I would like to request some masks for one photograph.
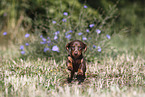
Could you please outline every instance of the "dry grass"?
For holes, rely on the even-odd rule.
[[[87,66],[86,79],[83,83],[79,84],[77,80],[75,78],[72,83],[67,83],[68,72],[65,65],[65,60],[59,63],[56,63],[55,60],[38,59],[37,61],[29,60],[16,59],[16,60],[12,59],[6,60],[7,59],[1,60],[2,64],[0,69],[1,73],[0,75],[1,77],[0,85],[1,89],[0,94],[2,96],[7,96],[21,97],[25,96],[36,97],[51,97],[49,96],[62,97],[66,96],[69,97],[96,97],[100,96],[105,97],[103,96],[112,97],[123,97],[121,96],[128,97],[141,97],[145,96],[145,75],[144,77],[145,71],[145,60],[138,56],[137,58],[128,54],[123,54],[125,55],[120,55],[115,59],[111,58],[113,57],[108,58],[104,58],[104,60],[100,60],[101,63],[96,62],[98,61],[97,59],[95,63],[88,63]]]

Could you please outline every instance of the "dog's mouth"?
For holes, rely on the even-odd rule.
[[[78,54],[78,52],[74,52],[74,55],[77,56]]]
[[[78,58],[80,55],[78,52],[77,53],[73,53],[73,57]]]

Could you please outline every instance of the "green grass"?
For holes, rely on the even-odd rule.
[[[112,97],[123,97],[121,96],[130,97],[141,97],[145,96],[145,87],[144,89],[145,81],[145,75],[144,77],[145,69],[145,59],[142,58],[142,56],[134,56],[128,53],[121,54],[117,53],[119,54],[114,58],[113,56],[103,56],[103,59],[96,59],[93,63],[89,62],[87,63],[87,67],[86,78],[84,82],[80,84],[78,84],[78,82],[75,78],[71,83],[67,83],[67,80],[69,73],[66,68],[65,60],[61,60],[60,62],[56,63],[55,60],[51,59],[41,59],[39,58],[34,61],[35,60],[29,59],[25,60],[18,58],[13,58],[12,56],[5,58],[6,54],[2,57],[0,57],[0,61],[2,64],[0,68],[1,74],[0,73],[1,78],[0,85],[1,89],[0,91],[0,95],[3,96],[10,97],[8,96],[21,97],[25,96],[32,97],[44,97],[49,96],[62,97],[66,96],[71,97],[89,97],[87,96],[94,97],[103,96]]]
[[[145,97],[145,61],[144,56],[145,52],[143,48],[144,48],[144,43],[143,34],[136,37],[130,38],[126,38],[117,34],[112,37],[112,40],[109,42],[111,50],[105,52],[107,53],[99,57],[94,58],[94,61],[90,62],[87,62],[87,67],[86,78],[84,82],[79,84],[75,77],[72,83],[67,83],[67,79],[69,74],[65,63],[65,59],[57,62],[53,59],[47,58],[48,57],[42,58],[37,57],[35,60],[31,58],[23,59],[20,57],[19,46],[13,44],[8,47],[0,47],[1,52],[0,53],[0,64],[1,62],[0,69],[1,73],[0,74],[1,78],[0,83],[0,96],[11,97],[11,96],[18,97],[44,97],[48,96],[62,97],[66,96],[71,97],[99,97],[97,96],[106,97],[135,97]]]
[[[47,97],[62,97],[66,96],[71,97],[99,97],[97,96],[105,97],[103,96],[110,97],[145,97],[145,63],[144,36],[145,35],[141,34],[135,37],[129,37],[131,38],[124,37],[119,34],[114,34],[111,39],[108,43],[110,46],[103,53],[96,57],[91,61],[87,62],[87,67],[86,78],[84,82],[79,84],[75,77],[72,83],[67,83],[67,80],[69,73],[66,66],[66,59],[59,60],[57,63],[55,59],[44,57],[34,56],[34,60],[32,57],[21,57],[19,47],[19,45],[15,44],[8,45],[0,47],[0,78],[1,76],[0,83],[0,95],[3,97]],[[66,55],[67,51],[65,54]]]
[[[135,58],[139,56],[145,59],[145,41],[144,43],[145,39],[144,38],[145,34],[143,33],[142,33],[138,35],[134,35],[129,37],[119,34],[114,35],[111,41],[111,45],[115,48],[116,48],[117,53],[122,54],[127,52],[128,53],[134,56]]]

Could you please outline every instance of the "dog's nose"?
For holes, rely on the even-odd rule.
[[[74,52],[74,55],[78,55],[78,52]]]

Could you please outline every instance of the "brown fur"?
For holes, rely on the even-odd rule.
[[[69,79],[72,79],[74,75],[75,72],[77,72],[78,77],[82,79],[85,79],[86,65],[86,63],[83,56],[82,51],[84,50],[85,53],[87,49],[87,45],[81,41],[79,40],[75,40],[70,42],[66,45],[66,50],[67,50],[69,54],[67,60],[66,64],[69,71],[71,71],[71,73]]]

